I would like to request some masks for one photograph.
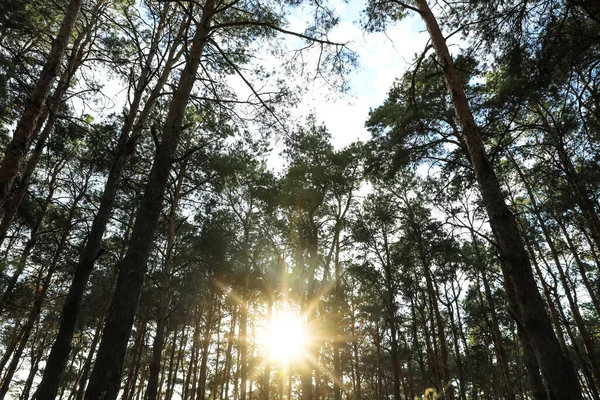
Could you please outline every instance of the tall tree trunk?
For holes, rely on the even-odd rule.
[[[43,110],[44,103],[47,99],[53,83],[59,72],[62,60],[65,53],[82,4],[82,0],[70,0],[57,36],[53,41],[51,49],[34,89],[28,101],[21,118],[17,124],[13,137],[7,147],[0,168],[0,209],[2,209],[8,194],[17,175],[24,157],[29,149],[37,122]]]
[[[231,367],[232,353],[233,346],[235,335],[235,330],[237,319],[238,312],[237,311],[237,307],[234,305],[232,308],[232,313],[229,332],[228,337],[228,341],[226,353],[225,368],[224,377],[225,381],[224,386],[221,387],[220,399],[222,400],[229,396],[229,387]],[[225,391],[225,397],[222,392]]]
[[[146,306],[139,321],[139,330],[135,338],[131,351],[131,360],[127,376],[123,390],[123,400],[127,400],[131,399],[134,393],[137,376],[142,356],[142,348],[144,343],[144,339],[148,328],[148,314],[149,306]]]
[[[340,229],[336,229],[334,240],[335,251],[334,262],[335,285],[334,294],[335,299],[334,304],[335,327],[333,345],[333,358],[334,370],[333,374],[334,386],[334,400],[342,400],[343,378],[343,374],[341,362],[341,345],[346,342],[343,338],[343,329],[342,306],[344,299],[342,288],[342,274],[340,262]],[[338,221],[335,226],[343,225]],[[346,215],[343,213],[342,218]],[[350,199],[347,204],[349,205]]]
[[[464,369],[460,350],[458,329],[454,317],[454,308],[451,304],[455,301],[457,305],[456,312],[459,314],[460,310],[458,301],[458,297],[451,301],[448,294],[448,290],[444,290],[446,301],[446,307],[448,310],[453,342],[456,364],[459,376],[459,396],[461,400],[466,400],[466,388],[465,390],[466,379],[464,375]],[[414,398],[414,391],[411,390],[410,396]],[[466,347],[464,351],[467,351]]]
[[[541,214],[533,191],[525,175],[516,161],[511,157],[514,166],[527,191],[531,204],[532,211],[536,218],[548,245],[551,253],[552,259],[558,272],[560,281],[562,285],[579,331],[584,344],[585,350],[591,364],[593,373],[598,387],[600,387],[600,365],[596,355],[594,343],[584,321],[576,301],[574,301],[569,284],[553,239],[547,226]]]
[[[440,363],[443,380],[443,386],[439,388],[445,393],[445,398],[450,399],[454,399],[454,390],[450,375],[448,361],[448,349],[444,326],[444,322],[440,312],[436,291],[434,287],[434,283],[429,268],[430,268],[423,252],[422,255],[422,261],[425,262],[424,269],[428,294],[434,312],[435,320],[440,346]]]
[[[499,254],[506,266],[502,271],[506,273],[504,280],[512,280],[516,297],[521,313],[523,325],[530,337],[548,389],[556,398],[582,400],[581,389],[574,370],[561,349],[536,286],[530,262],[514,217],[507,205],[500,184],[490,163],[480,134],[469,106],[458,71],[454,65],[443,35],[433,14],[426,0],[415,0],[432,39],[432,44],[439,58],[447,88],[450,94],[457,118],[462,129],[462,137],[466,143],[469,155],[498,247]]]
[[[494,339],[494,345],[496,356],[502,372],[506,395],[510,399],[515,399],[515,394],[513,388],[513,383],[511,378],[500,328],[498,317],[496,312],[497,308],[493,293],[492,293],[485,269],[484,261],[475,232],[471,229],[471,239],[477,260],[477,266],[482,280],[486,298],[486,300],[489,306],[489,314],[491,318],[491,326],[490,326]]]
[[[45,345],[48,333],[48,329],[44,329],[44,332],[41,341],[35,339],[32,344],[32,353],[30,369],[28,376],[26,380],[21,394],[19,400],[29,400],[29,395],[33,382],[38,370],[40,361],[41,361],[46,346]],[[34,351],[36,343],[37,345],[37,351]]]
[[[526,234],[523,236],[527,249],[532,261],[536,275],[542,286],[542,291],[548,308],[550,312],[551,319],[554,327],[557,333],[557,337],[561,347],[561,349],[566,355],[568,351],[565,340],[565,336],[562,325],[560,322],[560,318],[555,305],[551,297],[550,289],[546,281],[543,276],[541,269],[536,259],[536,254]],[[519,222],[524,233],[526,231],[520,220]],[[516,313],[517,304],[511,305]]]
[[[587,389],[591,392],[591,396],[596,400],[600,397],[592,375],[589,370],[586,360],[586,358],[582,353],[579,346],[579,342],[572,328],[571,329],[572,324],[566,315],[563,309],[558,291],[558,279],[552,271],[548,270],[549,273],[553,280],[552,291],[553,296],[556,298],[557,309],[561,319],[565,322],[565,328],[568,337],[573,345],[572,347],[579,362],[583,377],[587,383]]]
[[[75,400],[82,400],[85,393],[85,389],[87,385],[88,376],[91,369],[93,357],[100,339],[101,332],[108,310],[113,292],[114,286],[116,279],[117,270],[116,267],[113,271],[100,312],[89,349],[87,356],[85,360],[79,380],[77,383],[77,390]],[[128,237],[127,233],[124,237]]]
[[[158,383],[161,365],[162,350],[164,345],[165,332],[167,320],[167,316],[170,300],[170,279],[172,267],[173,250],[175,244],[176,222],[176,215],[183,182],[185,174],[186,163],[184,162],[178,173],[168,217],[167,226],[167,245],[165,259],[161,275],[159,291],[159,301],[157,319],[157,324],[152,353],[152,359],[150,365],[150,372],[147,389],[144,398],[147,400],[156,400],[158,392]]]
[[[206,295],[205,295],[200,307],[196,309],[193,334],[192,345],[190,353],[190,360],[182,391],[183,400],[187,400],[189,398],[194,399],[197,379],[197,366],[199,354],[200,340],[200,324],[204,310],[204,306],[206,302]],[[190,389],[190,381],[192,381],[192,386]]]
[[[174,94],[166,120],[161,143],[158,149],[145,190],[141,205],[138,211],[127,255],[120,264],[120,270],[113,299],[105,327],[96,362],[85,398],[87,400],[114,400],[118,394],[124,356],[145,274],[147,260],[159,217],[162,201],[182,128],[185,109],[187,105],[206,42],[210,32],[210,23],[213,15],[216,0],[208,0],[203,8],[187,61]]]
[[[127,163],[134,151],[138,137],[170,73],[170,69],[179,57],[175,52],[176,44],[172,47],[161,75],[136,122],[136,118],[145,89],[152,74],[150,67],[158,49],[158,43],[165,25],[166,15],[163,15],[150,49],[143,69],[134,92],[134,96],[117,144],[115,158],[105,185],[98,210],[94,219],[84,247],[80,255],[73,279],[62,310],[58,333],[47,361],[47,366],[39,386],[40,390],[38,400],[50,400],[54,399],[60,377],[65,366],[71,349],[71,342],[85,289],[95,262],[102,253],[102,239],[112,212],[119,184]],[[181,30],[178,37],[182,34]]]
[[[521,312],[518,306],[515,291],[511,281],[508,281],[509,285],[505,285],[505,289],[509,306],[517,325],[517,334],[521,343],[523,351],[523,359],[531,387],[533,400],[557,400],[551,392],[547,390],[540,374],[540,370],[538,360],[533,347],[530,336],[527,333],[522,323],[522,317]],[[545,293],[549,294],[545,288]],[[503,268],[505,267],[501,264]]]
[[[478,400],[475,377],[473,368],[473,364],[470,353],[468,344],[464,330],[463,325],[462,318],[460,312],[460,308],[457,307],[457,318],[458,330],[461,342],[464,348],[467,363],[467,367],[469,374],[470,379],[473,387],[473,391],[472,400]],[[455,299],[458,299],[460,294],[460,290],[457,295],[453,281],[451,287],[452,291],[452,294]],[[457,283],[460,289],[460,285],[457,279]],[[414,334],[416,335],[416,331]]]
[[[174,368],[170,369],[169,373],[170,375],[168,379],[167,385],[167,389],[165,395],[165,400],[171,400],[175,389],[175,385],[177,381],[179,367],[182,363],[184,351],[187,344],[187,325],[184,324],[178,348],[176,361]],[[174,337],[173,346],[176,347],[176,341]]]
[[[587,224],[597,249],[600,251],[600,218],[596,210],[597,204],[593,201],[585,182],[577,171],[568,153],[566,144],[562,133],[557,129],[553,129],[547,117],[548,111],[543,109],[538,105],[538,112],[541,117],[543,125],[551,137],[554,144],[568,184],[572,189],[575,200],[582,212],[582,215]]]
[[[268,354],[265,355],[264,368],[263,381],[262,383],[263,391],[261,400],[269,400],[270,396],[271,365]],[[273,313],[273,296],[274,290],[269,287],[267,295],[267,321],[271,320]]]
[[[207,315],[205,329],[204,337],[202,345],[202,356],[198,381],[198,386],[196,400],[206,400],[206,394],[208,366],[209,347],[210,347],[215,312],[219,306],[218,298],[218,294],[213,294],[213,298]]]
[[[240,319],[239,336],[238,338],[240,350],[240,373],[241,377],[240,388],[240,400],[246,400],[247,394],[248,361],[248,337],[247,333],[248,317],[248,302],[247,298],[248,294],[248,281],[250,272],[248,269],[249,262],[248,261],[246,267],[247,271],[244,280],[244,286],[242,290],[242,302],[240,306]],[[246,238],[244,243],[248,243],[247,238]],[[246,233],[248,229],[244,229]]]
[[[356,322],[355,305],[353,302],[351,305],[351,328],[351,334],[353,357],[353,366],[355,385],[354,390],[356,399],[361,400],[361,381],[360,360],[358,344],[358,337],[356,333]]]
[[[94,6],[90,16],[89,22],[77,36],[74,42],[68,58],[67,65],[61,76],[55,89],[48,109],[42,113],[32,134],[32,139],[37,137],[37,141],[33,151],[27,161],[23,173],[15,183],[10,200],[4,205],[5,210],[0,223],[0,246],[5,238],[9,228],[26,194],[29,183],[43,152],[48,138],[54,127],[65,94],[71,83],[72,77],[85,61],[86,53],[93,42],[93,38],[100,11],[107,0],[100,0]],[[42,129],[45,120],[45,125]]]
[[[4,400],[15,372],[20,361],[21,356],[26,345],[33,327],[40,315],[42,306],[44,301],[53,276],[57,268],[59,259],[67,242],[69,233],[72,227],[72,222],[80,201],[85,194],[89,180],[89,174],[80,192],[75,198],[69,209],[68,215],[66,220],[63,224],[58,245],[53,254],[52,259],[47,268],[46,276],[42,282],[36,286],[36,295],[21,337],[19,345],[16,350],[0,388],[0,400]]]
[[[41,226],[44,217],[51,203],[57,184],[58,175],[67,163],[63,161],[56,164],[52,170],[49,181],[47,195],[41,207],[38,217],[31,228],[29,239],[27,241],[11,277],[0,299],[0,315],[2,314],[8,302],[17,282],[25,267],[30,254],[37,242],[38,232]]]
[[[221,350],[221,325],[223,317],[223,313],[220,305],[217,309],[217,325],[215,331],[217,337],[215,346],[216,348],[215,365],[213,371],[213,386],[211,390],[212,398],[216,400],[218,389],[221,379],[219,372],[219,366]]]
[[[589,295],[597,315],[600,315],[600,300],[594,288],[587,275],[586,271],[586,267],[581,259],[579,255],[579,251],[575,245],[567,229],[563,220],[554,214],[554,218],[559,226],[563,235],[572,254],[579,271],[580,275]]]

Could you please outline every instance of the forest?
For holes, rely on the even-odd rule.
[[[517,400],[600,400],[600,1],[594,0],[1,0],[0,13],[0,400],[371,400]],[[354,43],[338,34],[341,23],[358,27],[364,36],[381,35],[401,49],[409,40],[394,29],[415,20],[426,45],[392,75],[387,93],[360,124],[343,133],[348,139],[365,130],[370,138],[339,145],[324,119],[330,107],[299,112],[312,87],[323,88],[333,97],[353,93],[352,73],[363,68]],[[360,8],[359,19],[346,22],[342,7]]]

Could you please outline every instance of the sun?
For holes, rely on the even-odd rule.
[[[305,325],[302,319],[289,313],[283,313],[273,317],[269,322],[267,339],[268,341],[266,344],[269,351],[270,359],[282,362],[288,362],[299,361],[306,351],[307,341],[307,335]]]

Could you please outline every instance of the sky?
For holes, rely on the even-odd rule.
[[[371,136],[364,127],[370,109],[376,108],[385,101],[387,94],[395,79],[401,76],[413,62],[416,54],[420,54],[425,47],[428,37],[424,24],[418,16],[411,14],[382,33],[365,33],[360,25],[361,13],[365,6],[365,1],[351,0],[347,2],[340,0],[329,0],[328,4],[340,18],[339,24],[330,32],[329,39],[333,41],[347,43],[349,48],[355,52],[358,57],[358,65],[347,77],[349,89],[346,93],[337,92],[322,81],[315,81],[309,88],[308,92],[292,113],[298,117],[314,114],[318,121],[325,124],[332,136],[333,145],[338,149],[358,140],[365,141]],[[103,95],[96,104],[75,101],[75,109],[95,115],[94,108],[99,110],[108,107],[110,111],[119,112],[125,103],[126,89],[120,80],[112,78],[102,71],[98,73],[104,82]],[[288,30],[302,32],[307,22],[311,17],[306,8],[299,8],[290,13]],[[267,165],[274,170],[281,170],[283,161],[279,155],[282,149],[281,144],[274,137],[272,154],[267,158]],[[245,84],[235,77],[231,77],[230,83],[242,99],[249,94]],[[286,45],[291,51],[305,44],[298,38],[286,38]],[[270,56],[262,56],[262,62],[278,67],[280,61]]]
[[[418,16],[412,15],[399,22],[384,33],[367,34],[360,27],[360,13],[364,7],[364,2],[360,1],[345,2],[338,0],[329,2],[340,17],[340,23],[332,31],[330,37],[333,41],[350,42],[349,46],[358,56],[358,66],[348,77],[350,89],[347,94],[336,93],[323,86],[314,88],[300,105],[298,112],[304,114],[313,111],[319,120],[324,123],[332,135],[335,148],[343,147],[357,140],[367,141],[370,136],[364,126],[370,109],[378,107],[386,100],[387,94],[395,79],[401,76],[413,62],[415,55],[424,49],[428,39],[424,24]],[[301,23],[301,12],[290,17],[291,28]]]

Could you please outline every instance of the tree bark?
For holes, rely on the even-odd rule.
[[[53,83],[57,76],[65,53],[82,4],[82,0],[70,0],[58,33],[52,44],[51,49],[31,96],[28,101],[21,118],[17,124],[13,137],[7,147],[0,168],[0,210],[4,209],[4,203],[18,173],[23,160],[30,146],[38,119],[43,111],[44,103],[47,99]]]
[[[44,351],[46,346],[45,345],[48,333],[48,330],[44,329],[45,331],[41,340],[41,342],[38,340],[34,340],[32,344],[32,353],[30,370],[27,378],[24,385],[23,390],[18,400],[29,400],[29,395],[34,379],[39,368],[39,364],[43,356]],[[36,343],[38,347],[36,352],[34,350]]]
[[[37,242],[37,235],[48,208],[52,202],[53,195],[56,188],[58,175],[65,165],[64,161],[56,164],[52,170],[49,181],[48,188],[48,192],[42,206],[38,217],[31,228],[29,239],[26,243],[13,273],[0,299],[0,315],[2,314],[10,299],[10,297],[18,280],[24,269],[29,256],[34,247]]]
[[[450,94],[457,118],[462,129],[462,136],[467,146],[468,152],[497,243],[499,254],[504,263],[505,281],[511,280],[522,317],[522,323],[532,342],[548,389],[556,398],[578,400],[582,399],[581,389],[574,370],[561,350],[535,283],[530,262],[514,217],[506,204],[504,193],[488,159],[479,130],[469,107],[459,74],[450,55],[445,39],[426,0],[415,0],[432,39],[432,43],[441,64],[446,85]]]
[[[122,128],[116,150],[116,155],[104,188],[99,207],[78,262],[72,282],[64,304],[59,325],[59,331],[50,353],[42,380],[39,386],[40,390],[38,400],[50,400],[54,399],[60,377],[66,365],[71,348],[71,342],[85,289],[96,260],[101,256],[102,238],[111,215],[120,182],[127,163],[135,149],[137,138],[141,132],[153,106],[169,76],[170,70],[177,59],[174,49],[177,45],[173,45],[164,69],[159,79],[136,122],[136,118],[141,101],[151,73],[150,66],[158,50],[158,42],[165,25],[166,15],[163,15],[145,63],[146,67],[142,72],[138,81],[128,115]]]
[[[213,298],[207,315],[205,329],[204,337],[202,345],[202,358],[200,368],[200,372],[198,380],[198,386],[196,400],[206,400],[206,394],[208,366],[208,358],[213,326],[214,321],[213,321],[216,310],[219,306],[217,294],[213,294]]]
[[[583,263],[579,255],[579,251],[575,245],[569,233],[568,232],[564,222],[559,216],[553,215],[553,216],[560,228],[576,263],[583,282],[587,290],[597,315],[600,315],[600,300],[597,295],[595,290],[586,273],[586,267]]]
[[[48,265],[46,275],[42,282],[38,282],[35,298],[26,323],[21,336],[19,345],[16,350],[0,388],[0,400],[4,400],[9,388],[14,374],[20,361],[21,356],[26,345],[35,322],[39,318],[45,297],[52,280],[53,275],[57,268],[59,259],[67,242],[69,233],[72,227],[72,222],[79,203],[85,194],[89,179],[89,175],[79,193],[75,198],[69,209],[68,216],[61,229],[59,243],[53,254],[50,264]]]
[[[108,310],[113,292],[114,285],[115,283],[117,270],[116,267],[113,271],[100,312],[91,343],[89,347],[89,350],[82,369],[81,375],[77,384],[77,390],[75,400],[82,400],[84,395],[89,373],[91,369],[93,357],[97,346],[100,340],[100,335]]]
[[[114,400],[118,394],[124,356],[145,274],[147,260],[160,214],[161,206],[171,167],[181,132],[185,109],[187,105],[208,36],[210,32],[210,23],[214,12],[215,0],[208,0],[202,9],[202,17],[197,26],[189,56],[172,99],[164,128],[163,137],[153,164],[140,208],[138,210],[127,255],[120,264],[120,270],[115,291],[98,353],[97,359],[85,398],[87,400]]]
[[[6,205],[0,226],[0,246],[5,238],[9,228],[27,192],[29,182],[41,157],[48,138],[54,127],[64,97],[71,83],[71,79],[84,62],[86,52],[93,43],[92,35],[100,14],[99,10],[106,0],[99,0],[95,6],[89,22],[77,36],[72,46],[66,67],[59,80],[49,105],[38,119],[37,125],[32,134],[32,138],[37,138],[35,147],[26,163],[23,173],[16,183],[9,201]]]
[[[159,300],[156,331],[153,345],[148,384],[144,398],[147,400],[156,400],[158,392],[158,385],[161,363],[162,351],[164,344],[167,316],[170,300],[170,279],[173,260],[173,251],[175,243],[176,223],[176,214],[185,173],[185,161],[178,174],[167,222],[167,245],[165,259],[160,281],[159,294]]]

